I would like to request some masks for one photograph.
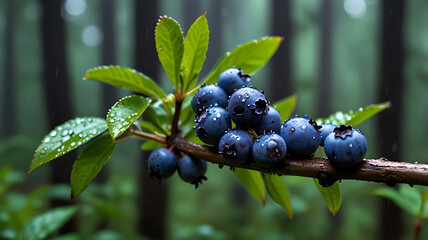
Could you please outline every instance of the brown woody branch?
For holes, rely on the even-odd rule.
[[[307,177],[318,178],[320,182],[324,186],[329,186],[338,180],[349,179],[377,182],[382,182],[390,185],[394,185],[398,183],[403,183],[411,185],[421,185],[428,186],[428,164],[389,161],[383,158],[379,159],[364,159],[362,164],[357,167],[350,169],[338,169],[331,165],[327,158],[314,157],[309,159],[287,159],[275,169],[269,169],[259,165],[254,162],[249,162],[238,167],[242,168],[251,169],[266,173],[276,173],[280,175],[291,175]],[[216,149],[196,144],[188,141],[178,135],[173,138],[169,142],[179,150],[195,156],[220,165],[231,166],[231,164],[227,162],[217,153]]]

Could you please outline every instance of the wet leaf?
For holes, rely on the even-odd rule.
[[[84,80],[95,80],[99,81],[118,87],[123,88],[146,95],[154,99],[162,99],[167,98],[165,94],[159,86],[149,77],[133,69],[123,67],[115,66],[102,66],[95,68],[91,69],[85,74]]]
[[[292,206],[291,203],[290,196],[287,188],[281,177],[277,175],[263,174],[264,180],[266,187],[266,189],[268,193],[274,201],[280,205],[286,212],[290,219],[291,220],[293,220]]]
[[[49,210],[46,212],[35,217],[23,226],[22,234],[22,238],[27,240],[31,240],[46,239],[48,236],[57,231],[76,213],[78,207],[72,206],[66,207],[59,207]]]
[[[133,122],[137,120],[146,109],[150,103],[150,98],[145,98],[141,96],[134,95],[132,96],[128,96],[121,99],[117,102],[114,105],[109,111],[107,115],[107,123],[109,131],[113,140],[114,140],[122,134],[131,126]]]
[[[164,16],[159,19],[155,31],[155,36],[156,48],[160,62],[165,70],[167,75],[174,85],[176,89],[180,89],[180,69],[183,56],[184,47],[183,42],[183,34],[179,24],[173,19],[165,16]]]
[[[261,200],[264,206],[265,204],[265,189],[262,177],[259,171],[252,170],[239,168],[235,168],[234,172],[237,177],[243,184],[250,194],[254,196],[257,199]]]
[[[197,80],[199,74],[202,68],[204,62],[206,58],[206,53],[208,49],[209,36],[209,32],[208,25],[206,17],[206,13],[205,13],[197,19],[191,26],[186,35],[184,42],[184,49],[183,60],[181,64],[181,67],[183,71],[183,79],[184,91],[187,91],[188,86],[193,87]]]
[[[296,105],[297,99],[297,95],[294,94],[294,95],[289,96],[280,100],[273,104],[273,105],[280,114],[282,120],[284,121],[288,119],[292,113]]]
[[[391,106],[390,102],[387,102],[383,103],[370,105],[364,108],[360,108],[357,112],[351,111],[347,113],[344,113],[340,111],[333,114],[326,118],[320,118],[316,120],[317,124],[328,123],[330,123],[338,126],[342,124],[355,126],[363,122],[379,112],[388,108]]]
[[[342,196],[339,184],[337,181],[332,185],[328,187],[324,187],[320,185],[318,179],[314,179],[314,181],[317,187],[325,201],[331,213],[332,213],[334,217],[339,210],[341,205],[342,200]]]
[[[283,40],[283,37],[265,37],[260,39],[249,42],[235,48],[232,52],[228,52],[210,73],[203,81],[207,84],[211,84],[216,82],[220,73],[224,71],[229,68],[234,67],[241,68],[246,74],[250,74],[256,71],[260,68],[264,66],[277,50]]]
[[[117,145],[118,144],[114,143],[109,135],[102,135],[93,141],[84,149],[75,162],[71,173],[71,199],[75,199],[83,190],[87,188],[91,181],[96,177],[113,153]]]
[[[160,116],[152,106],[148,106],[146,110],[145,110],[143,114],[143,118],[149,121],[156,129],[157,130],[167,135],[168,133],[169,132],[164,129],[167,126],[168,122],[168,118],[162,118],[162,116]]]
[[[34,154],[33,159],[31,163],[29,172],[32,172],[36,168],[71,151],[92,139],[108,128],[105,120],[100,118],[85,117],[83,118],[78,118],[72,119],[58,126],[47,135],[44,138]]]

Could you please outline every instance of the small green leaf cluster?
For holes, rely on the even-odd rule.
[[[209,41],[209,29],[205,13],[192,24],[185,37],[179,24],[172,18],[165,16],[160,17],[155,30],[156,49],[160,63],[174,86],[174,92],[167,94],[148,76],[133,69],[119,66],[102,66],[91,69],[84,75],[84,80],[95,80],[132,91],[138,94],[122,98],[110,108],[105,119],[92,117],[76,118],[59,125],[45,136],[35,153],[30,166],[30,172],[38,167],[55,159],[81,146],[85,147],[73,165],[71,176],[71,199],[76,198],[90,183],[108,161],[118,144],[127,139],[138,137],[145,140],[141,146],[142,150],[153,150],[164,146],[179,156],[186,155],[174,146],[174,139],[178,137],[199,144],[203,143],[195,136],[194,125],[194,115],[190,99],[203,84],[213,84],[222,72],[233,67],[242,69],[245,73],[252,74],[265,65],[277,50],[283,39],[282,37],[266,37],[246,43],[223,55],[207,75],[201,78],[200,73],[205,60]],[[278,175],[262,175],[256,171],[236,168],[235,173],[252,195],[264,202],[265,196],[265,187],[272,198],[292,217],[290,198],[285,184]],[[325,119],[317,119],[318,123],[331,122],[338,125],[342,123],[356,125],[389,106],[388,104],[371,105],[354,113],[344,114],[337,113]],[[337,196],[341,196],[339,185],[328,188],[320,188],[321,193],[334,213],[338,210],[340,203]],[[295,107],[297,96],[293,95],[272,104],[280,113],[282,119],[287,119]]]

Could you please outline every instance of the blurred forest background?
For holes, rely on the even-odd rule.
[[[290,191],[295,219],[290,221],[284,211],[269,198],[265,207],[246,192],[232,172],[209,164],[208,181],[195,191],[191,185],[179,180],[177,175],[159,185],[148,179],[145,158],[148,154],[140,150],[141,142],[128,140],[125,144],[121,144],[96,181],[75,201],[69,202],[69,176],[76,151],[28,175],[27,171],[35,149],[48,130],[72,117],[83,116],[104,117],[109,107],[129,92],[91,81],[81,81],[87,69],[104,64],[114,64],[136,68],[160,82],[168,92],[173,92],[157,58],[154,45],[154,29],[158,16],[167,15],[177,20],[185,33],[193,21],[205,11],[210,25],[210,44],[202,74],[206,74],[222,54],[240,44],[268,35],[280,35],[286,38],[270,63],[252,76],[254,85],[265,92],[272,102],[295,93],[299,97],[295,113],[316,118],[338,111],[356,110],[369,104],[391,101],[393,107],[357,127],[365,133],[369,146],[368,158],[387,157],[392,160],[428,163],[427,145],[428,127],[428,0],[403,1],[383,0],[272,0],[268,1],[182,0],[171,1],[107,0],[67,0],[63,1],[31,0],[2,0],[0,5],[0,239],[14,239],[25,221],[53,206],[80,205],[79,212],[55,239],[334,239],[412,239],[414,217],[404,212],[392,203],[370,194],[382,184],[351,181],[342,181],[343,203],[337,217],[332,217],[311,179],[287,176],[283,177]],[[428,230],[424,228],[421,236],[428,237]],[[427,191],[420,187],[413,187],[420,191]]]

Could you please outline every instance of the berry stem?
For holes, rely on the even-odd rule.
[[[181,95],[177,95],[177,93],[176,92],[175,110],[171,125],[171,131],[172,135],[178,132],[179,128],[178,129],[178,124],[180,116],[182,104],[183,99],[181,99]]]
[[[166,136],[162,135],[157,135],[148,133],[133,129],[129,129],[128,128],[127,133],[130,134],[141,137],[147,139],[156,141],[160,143],[166,144]]]
[[[331,185],[336,181],[344,179],[350,179],[385,183],[389,185],[394,185],[398,183],[403,183],[413,185],[421,185],[428,186],[428,164],[388,161],[383,158],[379,159],[364,159],[362,163],[356,167],[351,169],[338,169],[332,166],[327,158],[314,157],[307,159],[286,159],[274,169],[274,173],[281,175],[291,175],[307,177],[318,178],[324,187]],[[222,158],[214,148],[193,143],[186,140],[179,134],[172,137],[169,141],[176,149],[188,154],[201,158],[216,164],[231,166],[226,160]],[[255,170],[266,173],[272,173],[272,170],[258,165],[254,162],[249,162],[238,167]]]

